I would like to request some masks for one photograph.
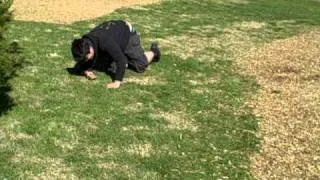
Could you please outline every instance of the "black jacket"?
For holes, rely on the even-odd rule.
[[[124,52],[128,43],[130,35],[130,31],[129,28],[124,21],[119,20],[115,21],[107,21],[99,25],[92,30],[88,33],[83,36],[84,39],[89,39],[92,44],[95,54],[94,61],[93,65],[97,60],[98,56],[103,56],[103,59],[108,59],[114,61],[116,65],[116,71],[115,75],[114,80],[122,81],[125,71],[128,60]]]

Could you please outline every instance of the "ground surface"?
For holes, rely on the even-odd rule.
[[[320,176],[319,165],[320,159],[320,125],[319,121],[320,113],[320,83],[319,79],[320,75],[320,30],[314,30],[314,31],[283,40],[278,40],[259,48],[255,47],[238,60],[248,72],[256,77],[263,88],[256,98],[251,102],[257,115],[261,116],[263,119],[260,124],[260,127],[263,139],[263,144],[260,155],[255,157],[252,166],[254,171],[257,176],[263,179],[281,179],[285,177],[292,179],[299,177],[307,177],[311,179],[318,179]]]
[[[103,1],[99,0],[93,0],[89,1],[85,0],[53,0],[15,0],[13,6],[15,13],[15,19],[20,20],[35,21],[57,23],[70,23],[75,21],[91,19],[100,16],[107,14],[118,8],[131,6],[136,5],[143,5],[152,3],[159,2],[159,0],[107,0]]]

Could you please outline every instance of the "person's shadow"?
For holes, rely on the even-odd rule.
[[[92,61],[83,62],[79,62],[74,65],[74,67],[67,67],[66,69],[70,75],[83,76],[84,76],[84,70],[91,68],[93,70],[106,73],[112,80],[115,80],[116,67],[116,63],[115,62],[110,60],[110,58],[98,58],[94,63],[94,65]],[[129,62],[127,69],[131,70],[138,73],[144,72],[142,71],[137,70],[137,68],[133,66],[132,65],[131,67]]]
[[[80,62],[76,63],[73,67],[67,67],[66,70],[70,75],[83,76],[85,76],[84,75],[83,71],[89,68],[90,68],[93,70],[106,73],[106,75],[110,76],[110,77],[113,81],[115,77],[116,67],[115,63],[107,60],[98,58],[94,64],[91,62]]]

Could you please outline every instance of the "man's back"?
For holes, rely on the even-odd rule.
[[[128,42],[130,35],[130,31],[126,23],[126,22],[119,20],[114,20],[112,21],[107,21],[97,26],[93,29],[87,34],[84,36],[93,36],[98,39],[99,46],[103,46],[104,42],[106,43],[112,41],[113,43],[117,43],[118,46],[124,51]]]

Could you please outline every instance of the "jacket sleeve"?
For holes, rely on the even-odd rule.
[[[127,58],[122,50],[118,44],[112,41],[108,42],[110,43],[106,43],[100,44],[100,46],[101,50],[108,53],[116,64],[116,69],[115,78],[114,80],[122,81],[125,73],[127,61],[128,61]]]
[[[80,62],[76,63],[73,69],[74,73],[79,74],[80,74],[85,71],[91,68],[93,64],[92,63],[92,62],[87,61],[85,62]]]

